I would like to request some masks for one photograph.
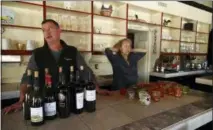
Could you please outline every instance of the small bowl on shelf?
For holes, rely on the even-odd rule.
[[[172,53],[176,53],[176,49],[172,49]]]
[[[106,6],[102,5],[100,13],[102,16],[109,16],[107,17],[111,16],[113,9],[112,5],[108,6],[110,7],[104,7]]]
[[[164,48],[164,52],[171,53],[173,51],[169,48]]]
[[[103,9],[105,10],[101,10],[100,14],[103,16],[107,16],[110,17],[112,13],[112,11],[111,10]]]

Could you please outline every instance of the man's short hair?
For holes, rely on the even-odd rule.
[[[43,20],[41,24],[43,25],[44,24],[50,22],[54,24],[55,26],[59,28],[59,25],[55,20],[51,19],[47,19]]]

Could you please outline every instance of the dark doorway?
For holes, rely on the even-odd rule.
[[[134,33],[128,33],[127,38],[131,40],[132,42],[132,48],[134,48]]]

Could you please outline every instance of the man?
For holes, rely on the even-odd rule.
[[[58,78],[58,66],[63,66],[64,71],[65,73],[69,72],[70,65],[74,65],[75,69],[79,69],[79,66],[82,65],[84,66],[84,71],[86,72],[90,71],[93,75],[93,81],[95,82],[96,86],[96,90],[99,94],[108,95],[109,91],[100,89],[95,81],[95,77],[91,70],[86,64],[83,58],[75,47],[67,45],[64,41],[60,40],[61,28],[60,30],[59,24],[55,21],[51,19],[47,19],[42,22],[42,30],[44,35],[45,43],[43,47],[38,48],[34,50],[30,59],[28,65],[27,69],[35,70],[39,70],[39,73],[40,87],[44,86],[44,73],[45,68],[48,68],[53,80],[53,85],[57,84]],[[7,113],[11,111],[16,111],[22,108],[22,104],[24,100],[24,96],[26,91],[27,85],[27,80],[26,71],[22,78],[20,89],[20,98],[18,102],[10,106],[5,108],[3,112]],[[57,86],[52,86],[55,87]]]

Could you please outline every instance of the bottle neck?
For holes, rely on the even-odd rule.
[[[70,82],[74,82],[74,73],[72,72],[70,72]]]
[[[88,72],[88,82],[92,82],[92,76],[90,72]]]
[[[37,87],[39,88],[39,78],[37,77],[35,78],[34,79],[34,85],[32,86]]]
[[[27,82],[27,87],[32,87],[33,83],[33,77],[31,75],[27,77],[28,83]]]
[[[39,87],[38,86],[34,86],[34,90],[35,92],[39,92]]]
[[[67,84],[66,83],[65,75],[61,72],[60,74],[59,72],[59,83],[61,83],[63,85]]]
[[[50,83],[51,81],[51,76],[49,74],[45,74],[45,84],[47,87],[49,81]]]
[[[79,71],[76,71],[76,77],[75,78],[76,82],[79,82],[80,78],[80,74]]]

